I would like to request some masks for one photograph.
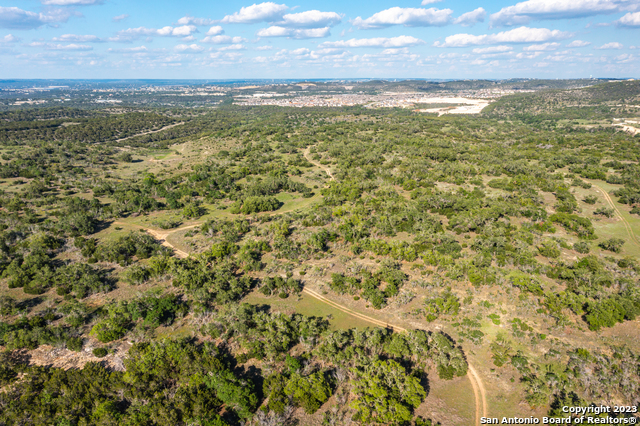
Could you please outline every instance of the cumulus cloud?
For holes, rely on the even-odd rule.
[[[196,44],[186,45],[188,44],[181,44],[174,47],[174,51],[181,53],[200,53],[205,50],[205,48]]]
[[[144,36],[160,36],[167,37],[171,36],[176,37],[187,37],[198,32],[197,28],[191,24],[177,27],[168,26],[158,29],[142,27],[134,28],[130,28],[126,30],[119,31],[116,36],[109,39],[109,41],[118,42],[130,42]]]
[[[242,44],[233,44],[231,45],[217,49],[220,51],[233,51],[246,50],[246,47]]]
[[[433,46],[440,47],[464,47],[474,45],[481,45],[505,43],[538,43],[569,38],[574,34],[558,30],[550,30],[546,28],[531,28],[523,26],[515,29],[494,34],[475,35],[467,34],[457,34],[446,37],[445,42],[435,42]]]
[[[277,23],[278,26],[297,28],[321,28],[333,26],[341,22],[342,16],[335,12],[323,12],[316,10],[312,10],[293,14],[285,14],[282,19],[282,21]]]
[[[599,47],[594,48],[600,50],[617,49],[622,49],[623,47],[623,45],[621,43],[617,42],[609,42],[611,43],[607,43]]]
[[[234,37],[229,36],[225,35],[218,35],[216,36],[208,36],[204,38],[201,42],[215,44],[237,44],[242,43],[247,41],[246,39],[238,36]]]
[[[67,44],[67,45],[60,44],[56,44],[40,42],[34,42],[27,45],[30,47],[39,47],[44,48],[48,50],[69,51],[88,51],[93,50],[93,47],[89,45]]]
[[[273,2],[265,2],[258,4],[254,4],[251,6],[241,8],[240,11],[233,14],[225,16],[221,21],[224,23],[248,24],[262,22],[275,22],[282,18],[283,14],[289,8],[283,4],[280,5]]]
[[[128,18],[131,15],[126,14],[122,14],[114,17],[111,19],[115,22],[119,22]]]
[[[11,34],[7,34],[2,38],[0,39],[0,43],[12,43],[19,42],[21,39]]]
[[[421,5],[425,6],[426,5],[440,2],[443,0],[422,0]]]
[[[448,24],[451,20],[451,15],[453,11],[450,9],[441,9],[431,8],[427,9],[417,8],[407,8],[393,7],[377,13],[366,19],[358,17],[352,21],[353,25],[361,29],[375,29],[387,27],[395,25],[403,25],[408,27],[431,26],[440,26]]]
[[[23,30],[34,29],[44,25],[65,22],[74,14],[61,9],[48,11],[47,13],[37,13],[20,9],[16,7],[0,7],[0,28]]]
[[[180,18],[177,22],[177,24],[182,25],[187,25],[206,26],[215,24],[217,21],[211,19],[205,18],[197,18],[189,16],[187,16]]]
[[[256,34],[259,37],[286,37],[298,39],[321,38],[328,37],[330,34],[330,28],[328,27],[323,28],[301,29],[286,28],[279,26],[273,26],[259,30]]]
[[[463,26],[471,26],[478,22],[483,22],[486,15],[485,8],[480,7],[472,11],[465,13],[453,21],[454,24],[459,24]]]
[[[621,17],[616,23],[618,26],[629,27],[640,27],[640,12],[637,12],[633,13],[628,13]]]
[[[573,41],[566,46],[571,48],[575,47],[584,47],[589,45],[592,43],[580,40],[575,40]]]
[[[394,48],[412,46],[424,44],[424,41],[410,36],[397,36],[399,37],[388,38],[380,37],[376,38],[356,39],[344,40],[333,42],[325,42],[319,45],[320,48],[341,48],[375,47]]]
[[[255,48],[256,50],[260,51],[273,50],[273,46],[267,45],[263,45],[265,46],[259,46]]]
[[[206,35],[209,36],[214,36],[222,34],[224,34],[224,31],[222,27],[220,26],[213,26],[207,31]]]
[[[65,34],[59,37],[55,37],[51,40],[61,42],[102,42],[103,40],[98,37],[94,35],[81,35],[69,34]]]
[[[472,53],[481,54],[502,53],[512,51],[513,49],[512,47],[503,45],[498,45],[500,46],[494,46],[483,48],[474,48]]]
[[[551,19],[567,19],[584,17],[618,12],[625,9],[631,1],[627,0],[528,0],[502,9],[498,12],[491,15],[491,24],[495,26],[508,26],[526,24],[532,20]]]
[[[129,48],[123,48],[119,49],[109,48],[107,51],[111,53],[144,53],[148,51],[149,50],[146,46],[141,46]]]
[[[46,5],[69,6],[74,6],[91,5],[102,4],[104,0],[42,0],[42,4]]]
[[[560,45],[559,43],[555,42],[549,42],[547,43],[530,45],[523,48],[523,51],[547,51],[556,50]]]

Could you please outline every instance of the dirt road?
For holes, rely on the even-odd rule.
[[[116,142],[121,142],[135,137],[140,136],[157,133],[185,124],[185,122],[179,122],[181,123],[176,123],[171,125],[165,126],[160,129],[152,131],[148,131],[120,139],[117,139]]]
[[[632,240],[636,244],[640,246],[640,242],[633,231],[632,227],[628,222],[622,215],[620,211],[615,204],[610,196],[605,189],[593,182],[591,182],[603,195],[608,204],[613,208],[617,215],[622,221],[626,229],[628,234]]]
[[[330,169],[315,161],[311,159],[309,155],[310,151],[310,147],[307,147],[304,152],[303,154],[306,159],[311,163],[320,168],[329,176],[330,180],[335,180],[333,175]]]
[[[319,301],[354,317],[371,323],[374,325],[385,328],[390,328],[396,332],[407,332],[405,328],[385,322],[357,312],[327,298],[312,289],[305,287],[303,292]],[[480,426],[480,417],[488,417],[488,411],[484,386],[480,377],[473,366],[469,363],[467,376],[472,386],[475,399],[475,425]],[[187,258],[189,254],[176,248],[169,242],[165,239],[171,234],[180,231],[193,228],[200,225],[196,224],[164,232],[156,231],[152,229],[143,227],[136,225],[132,225],[144,230],[162,242],[162,245],[173,249],[177,257],[182,258]],[[121,222],[114,222],[117,224],[125,224]]]

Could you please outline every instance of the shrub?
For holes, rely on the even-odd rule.
[[[625,243],[625,240],[617,238],[610,238],[610,239],[603,241],[598,244],[598,246],[605,250],[611,251],[616,253],[620,253],[622,245]]]
[[[83,342],[82,338],[78,337],[72,337],[68,339],[67,338],[66,345],[68,349],[76,352],[80,352],[81,351],[83,346]]]
[[[579,241],[581,242],[577,242],[573,245],[573,249],[579,253],[584,254],[588,254],[590,251],[590,247],[588,243],[583,241]]]
[[[108,350],[106,348],[102,347],[94,348],[92,352],[94,356],[101,358],[107,355],[108,354]]]
[[[605,207],[600,207],[593,212],[594,215],[599,215],[604,216],[608,218],[610,218],[614,216],[614,209],[609,208]]]

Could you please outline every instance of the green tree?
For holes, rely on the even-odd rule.
[[[355,375],[353,386],[355,398],[351,405],[356,411],[355,419],[365,424],[374,424],[397,425],[411,421],[413,414],[413,410],[419,406],[426,397],[426,392],[418,378],[406,374],[404,367],[392,360],[376,361],[361,368],[352,369]]]

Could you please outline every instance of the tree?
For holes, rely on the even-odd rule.
[[[598,246],[605,250],[611,251],[617,253],[621,251],[622,246],[625,242],[625,240],[618,238],[610,238],[610,239],[603,241],[598,244]]]
[[[352,370],[355,376],[353,387],[355,398],[351,405],[356,411],[355,419],[366,424],[375,424],[398,425],[412,420],[413,410],[419,406],[426,397],[426,392],[417,377],[407,375],[404,367],[392,360],[376,361],[361,368],[356,368]]]
[[[285,394],[291,396],[296,404],[304,408],[308,414],[313,414],[328,400],[332,393],[331,388],[323,373],[317,372],[305,377],[302,376],[297,373],[293,373],[288,381],[284,390]]]

